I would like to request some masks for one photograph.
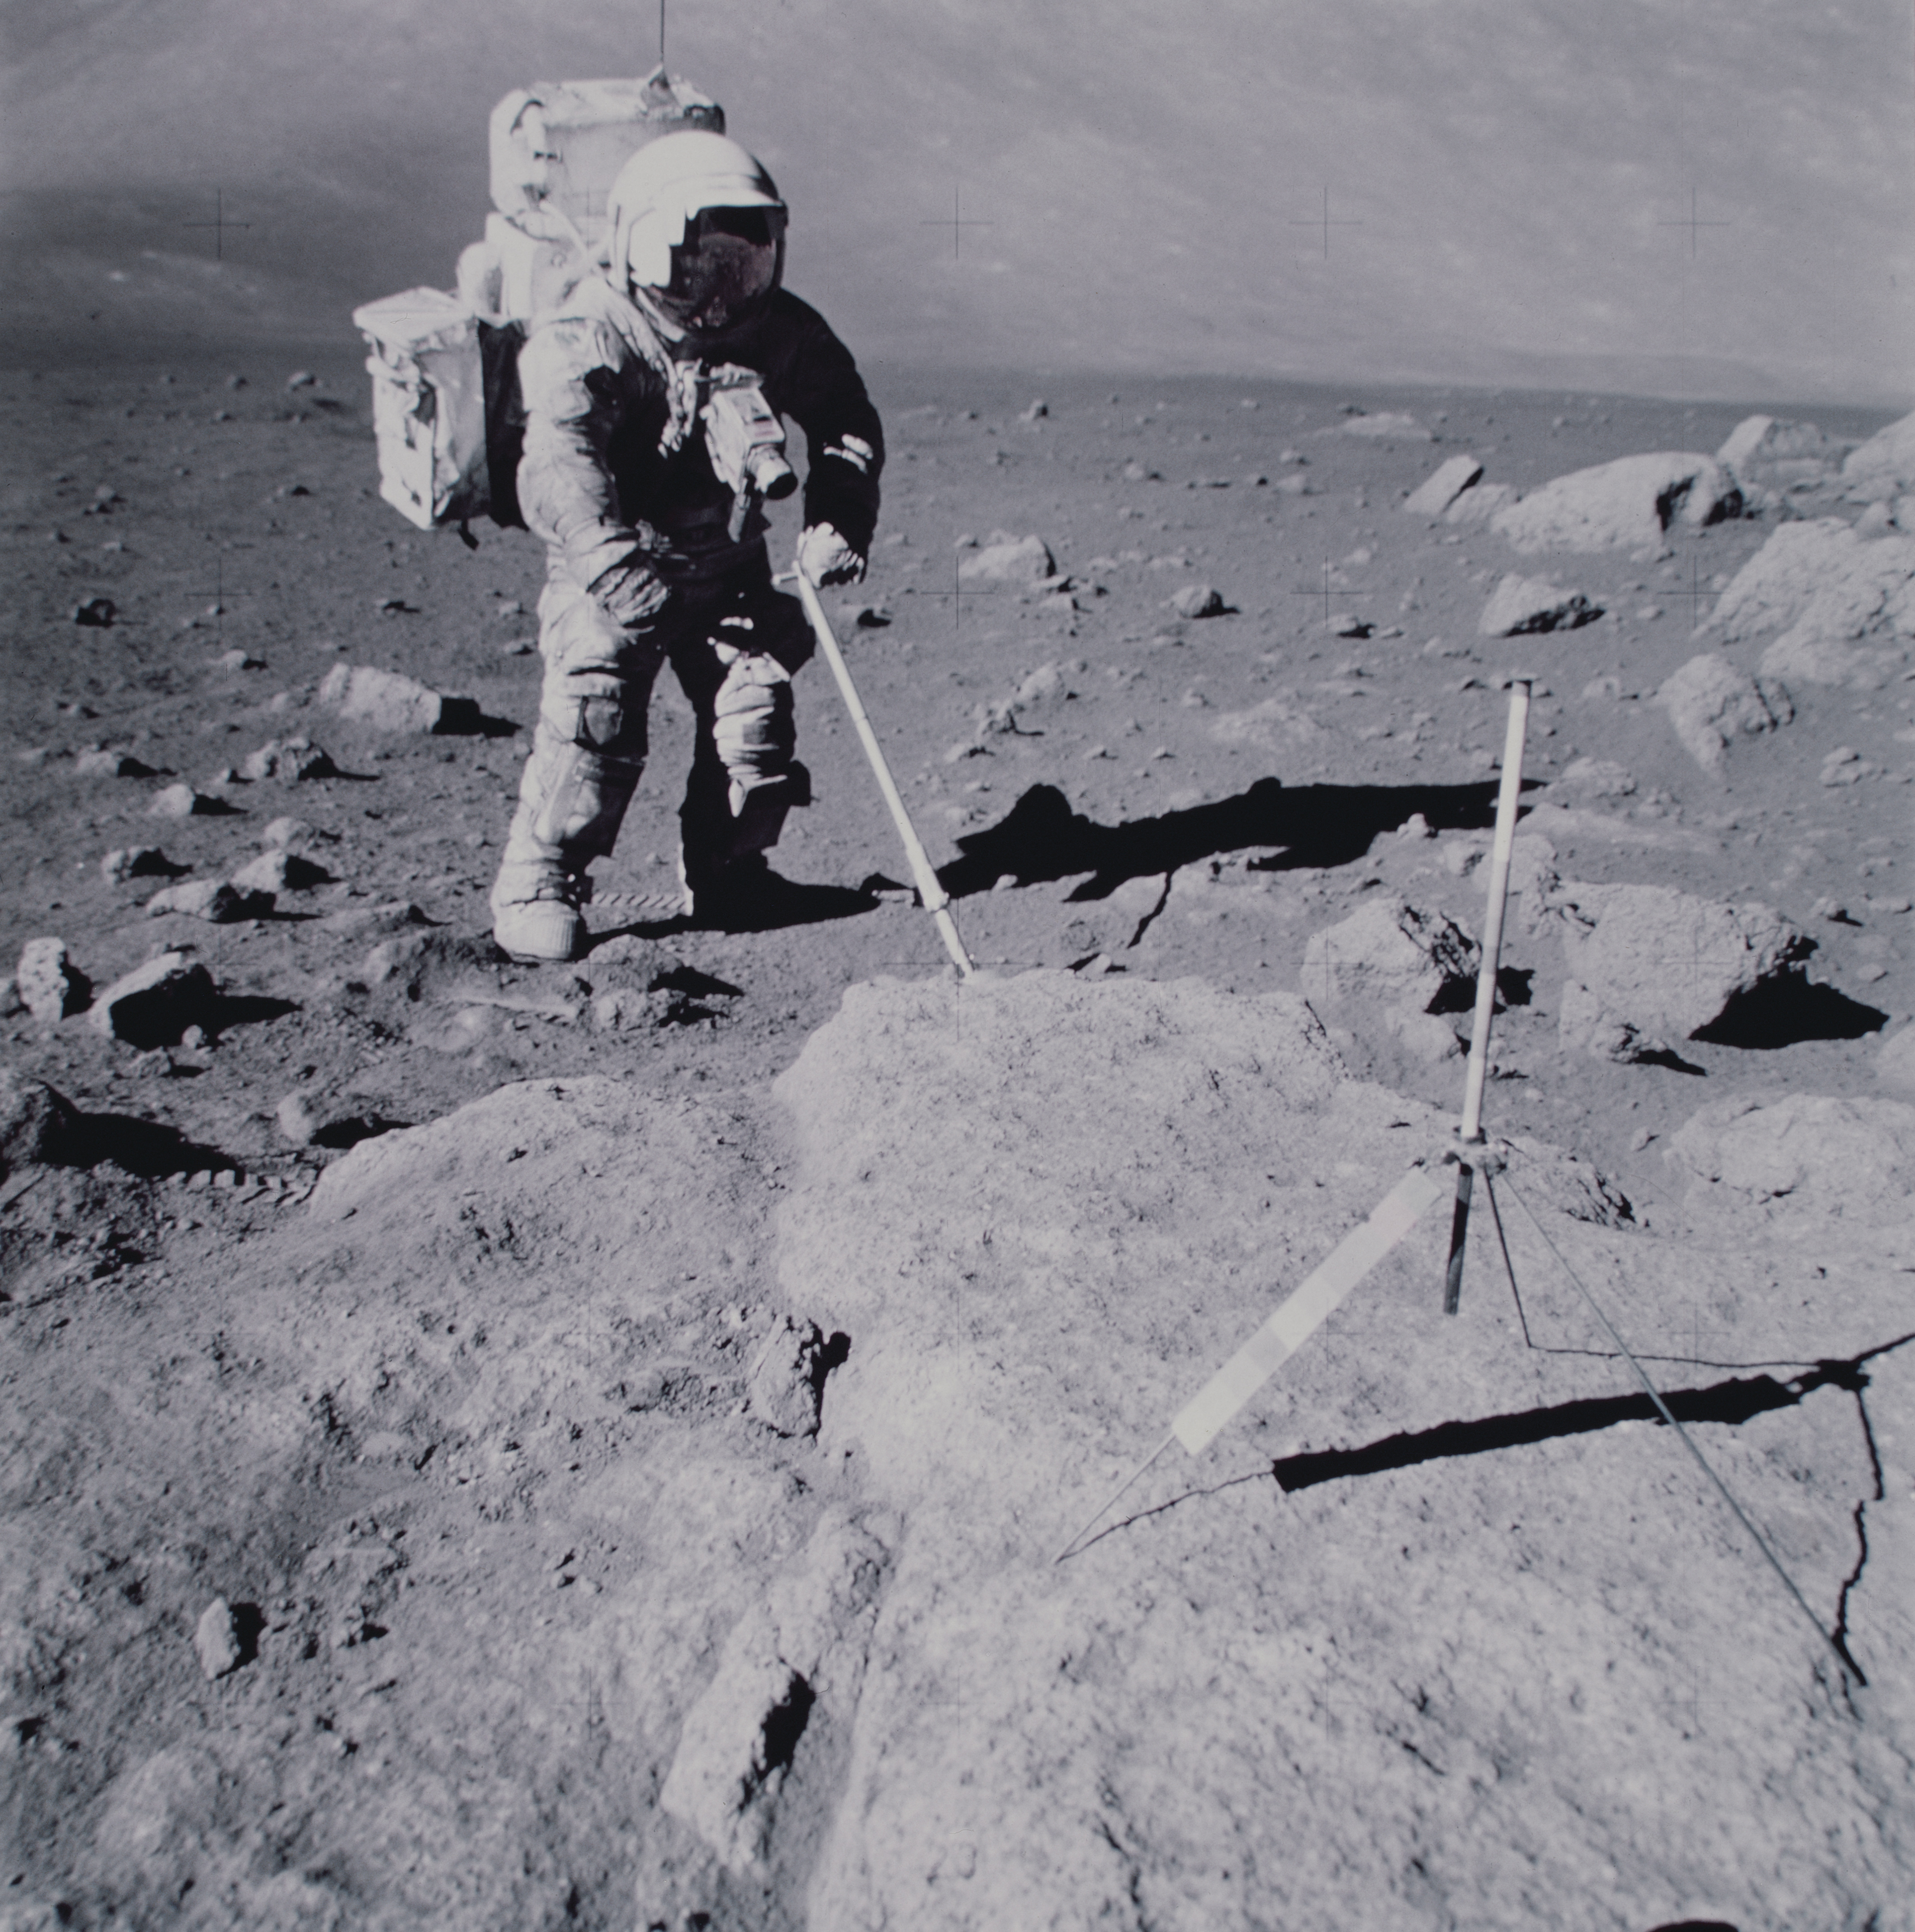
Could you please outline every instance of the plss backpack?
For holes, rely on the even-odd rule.
[[[454,527],[474,547],[469,520],[484,514],[503,527],[523,527],[515,484],[525,426],[517,368],[529,319],[605,263],[607,194],[629,155],[661,135],[688,128],[724,133],[723,110],[699,90],[660,67],[644,78],[535,84],[506,95],[490,117],[490,212],[483,237],[460,254],[454,292],[422,286],[360,306],[352,318],[367,340],[382,497],[421,529]]]

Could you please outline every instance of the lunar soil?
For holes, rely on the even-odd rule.
[[[347,351],[296,372],[263,360],[0,373],[10,464],[0,855],[0,1928],[1908,1928],[1915,1890],[1914,1004],[1915,447],[1882,413],[1547,394],[873,372],[892,447],[871,579],[826,602],[979,974],[952,974],[826,670],[799,677],[799,738],[817,800],[792,820],[761,916],[704,929],[673,903],[689,707],[661,684],[650,766],[574,965],[518,966],[493,948],[485,902],[535,709],[540,548],[523,532],[420,532],[379,500],[364,376]],[[1440,1312],[1448,1202],[1431,1211],[1199,1460],[1173,1444],[1061,1563],[1051,1559],[1221,1362],[1455,1122],[1483,922],[1509,674],[1535,680],[1485,1119],[1510,1165],[1471,1218],[1459,1316]],[[1806,1616],[1635,1383],[1569,1273],[1609,1317],[1801,1590]]]

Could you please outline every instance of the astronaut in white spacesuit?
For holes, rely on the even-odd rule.
[[[790,808],[809,803],[809,776],[796,758],[790,676],[812,652],[801,604],[772,588],[761,502],[794,489],[778,418],[787,416],[805,430],[809,450],[799,566],[820,585],[862,579],[877,518],[883,430],[850,355],[817,313],[781,286],[786,210],[769,175],[745,150],[724,136],[689,130],[661,136],[631,158],[611,190],[610,274],[586,277],[549,316],[535,318],[517,364],[526,425],[517,488],[526,524],[547,545],[549,574],[539,608],[544,677],[538,722],[491,903],[497,943],[520,959],[568,960],[583,949],[590,860],[609,854],[645,763],[649,695],[660,667],[669,660],[696,714],[696,752],[681,814],[681,872],[692,916],[708,924],[747,920],[774,880],[764,858]]]

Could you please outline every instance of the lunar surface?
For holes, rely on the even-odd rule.
[[[349,350],[295,369],[265,358],[0,374],[8,462],[0,774],[0,1467],[1,1927],[796,1928],[1909,1927],[1915,1888],[1915,440],[1889,410],[1674,404],[1577,393],[870,372],[891,446],[870,580],[826,603],[978,974],[952,971],[827,668],[800,675],[798,726],[817,800],[790,821],[763,917],[704,930],[673,902],[689,707],[661,683],[649,766],[574,965],[517,966],[493,949],[486,903],[535,711],[540,547],[523,532],[421,532],[380,500],[365,376]],[[1173,1442],[1108,1511],[1091,1516],[1213,1373],[1417,1161],[1446,1193],[1197,1458]],[[1533,681],[1484,1123],[1509,1166],[1474,1202],[1457,1316],[1441,1312],[1452,1168],[1512,674]],[[1746,1514],[1740,1520],[1639,1388],[1620,1336]]]

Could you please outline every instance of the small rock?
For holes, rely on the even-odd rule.
[[[268,916],[274,909],[274,896],[271,891],[247,890],[221,880],[201,880],[165,888],[145,902],[145,910],[150,915],[177,914],[195,917],[217,925]]]
[[[154,769],[130,755],[103,749],[82,752],[74,758],[72,770],[76,776],[92,777],[148,778],[156,775]]]
[[[1706,772],[1721,771],[1729,747],[1744,737],[1755,737],[1786,725],[1794,716],[1794,704],[1785,689],[1772,680],[1753,678],[1719,652],[1699,653],[1684,664],[1662,686],[1656,700],[1667,711],[1679,740]]]
[[[225,1598],[216,1598],[199,1618],[196,1630],[193,1646],[202,1673],[208,1681],[215,1680],[233,1670],[241,1660],[242,1651],[233,1612]]]
[[[1512,573],[1505,574],[1487,603],[1479,621],[1479,632],[1485,636],[1506,637],[1579,628],[1602,616],[1602,607],[1593,604],[1582,592],[1566,592],[1542,580],[1527,579]]]
[[[1224,614],[1227,608],[1221,595],[1212,586],[1203,584],[1194,584],[1181,589],[1168,602],[1170,607],[1181,617],[1193,620],[1206,618]]]
[[[1839,746],[1826,755],[1819,776],[1819,782],[1824,787],[1841,788],[1853,785],[1873,775],[1877,768],[1851,747]]]
[[[49,1085],[25,1076],[13,1068],[0,1066],[0,1180],[28,1168],[60,1163],[72,1150],[79,1126],[79,1115],[71,1103]]]
[[[180,951],[160,954],[115,982],[97,998],[87,1017],[95,1030],[145,1050],[178,1042],[186,1027],[208,1021],[217,1000],[217,992],[208,969]]]
[[[319,702],[338,710],[342,717],[366,722],[381,728],[397,731],[448,734],[469,732],[478,729],[481,714],[475,700],[442,695],[411,677],[368,667],[341,664],[334,664],[319,688]]]
[[[293,374],[287,380],[285,386],[289,392],[316,386],[318,380],[315,374],[309,370],[301,370]]]
[[[1351,415],[1337,426],[1343,434],[1364,437],[1403,440],[1434,441],[1433,434],[1413,416],[1401,412],[1358,412]]]
[[[112,850],[103,856],[100,867],[102,877],[112,884],[123,883],[131,879],[148,877],[173,877],[189,868],[170,862],[160,848],[138,846]]]
[[[289,848],[307,842],[319,835],[310,822],[295,817],[281,816],[270,821],[261,834],[262,844],[270,848]]]
[[[1048,416],[1047,404],[1041,399],[1036,399],[1020,415],[1020,420],[1026,423],[1032,423]]]
[[[18,998],[35,1019],[43,1023],[55,1023],[87,1007],[91,986],[86,976],[72,964],[64,942],[57,938],[43,937],[29,940],[22,948],[14,978]]]
[[[286,1095],[278,1104],[274,1114],[281,1136],[292,1147],[304,1148],[310,1145],[321,1124],[306,1098],[296,1094]]]
[[[401,901],[347,908],[325,916],[317,922],[320,930],[358,938],[378,932],[398,932],[407,927],[430,923],[418,906]]]
[[[754,1361],[748,1380],[748,1396],[752,1412],[781,1436],[789,1437],[813,1436],[818,1430],[826,1367],[825,1340],[817,1325],[783,1317]]]
[[[1578,799],[1611,799],[1633,795],[1637,788],[1634,776],[1619,764],[1582,756],[1571,762],[1554,784]]]
[[[1328,622],[1331,634],[1340,638],[1368,638],[1372,633],[1374,627],[1370,622],[1353,613],[1333,614]]]
[[[592,1004],[594,1024],[605,1030],[636,1030],[661,1024],[671,1006],[671,995],[664,992],[646,992],[632,988],[620,988],[601,994]]]
[[[1476,484],[1483,475],[1483,465],[1472,456],[1458,455],[1448,460],[1409,496],[1401,507],[1407,513],[1433,518],[1442,515],[1462,494]]]
[[[1558,1036],[1566,1051],[1582,1051],[1593,1058],[1622,1064],[1637,1064],[1650,1055],[1668,1052],[1666,1042],[1611,1012],[1591,988],[1574,979],[1566,981],[1561,996]]]
[[[227,670],[254,670],[266,668],[265,662],[242,649],[235,648],[223,653],[216,661],[218,668]]]
[[[98,596],[76,606],[72,615],[72,621],[77,626],[94,628],[110,628],[117,614],[116,607],[111,599]]]
[[[198,792],[189,784],[181,782],[163,789],[154,795],[148,808],[148,816],[181,820],[190,816],[214,814],[222,808],[220,802]]]
[[[291,782],[319,779],[337,776],[337,768],[328,754],[302,736],[282,740],[270,740],[246,759],[241,774],[250,782],[261,782],[274,779]]]
[[[1054,559],[1045,543],[1035,534],[1017,539],[999,530],[993,533],[988,543],[960,565],[958,572],[960,580],[1035,583],[1056,575]]]

